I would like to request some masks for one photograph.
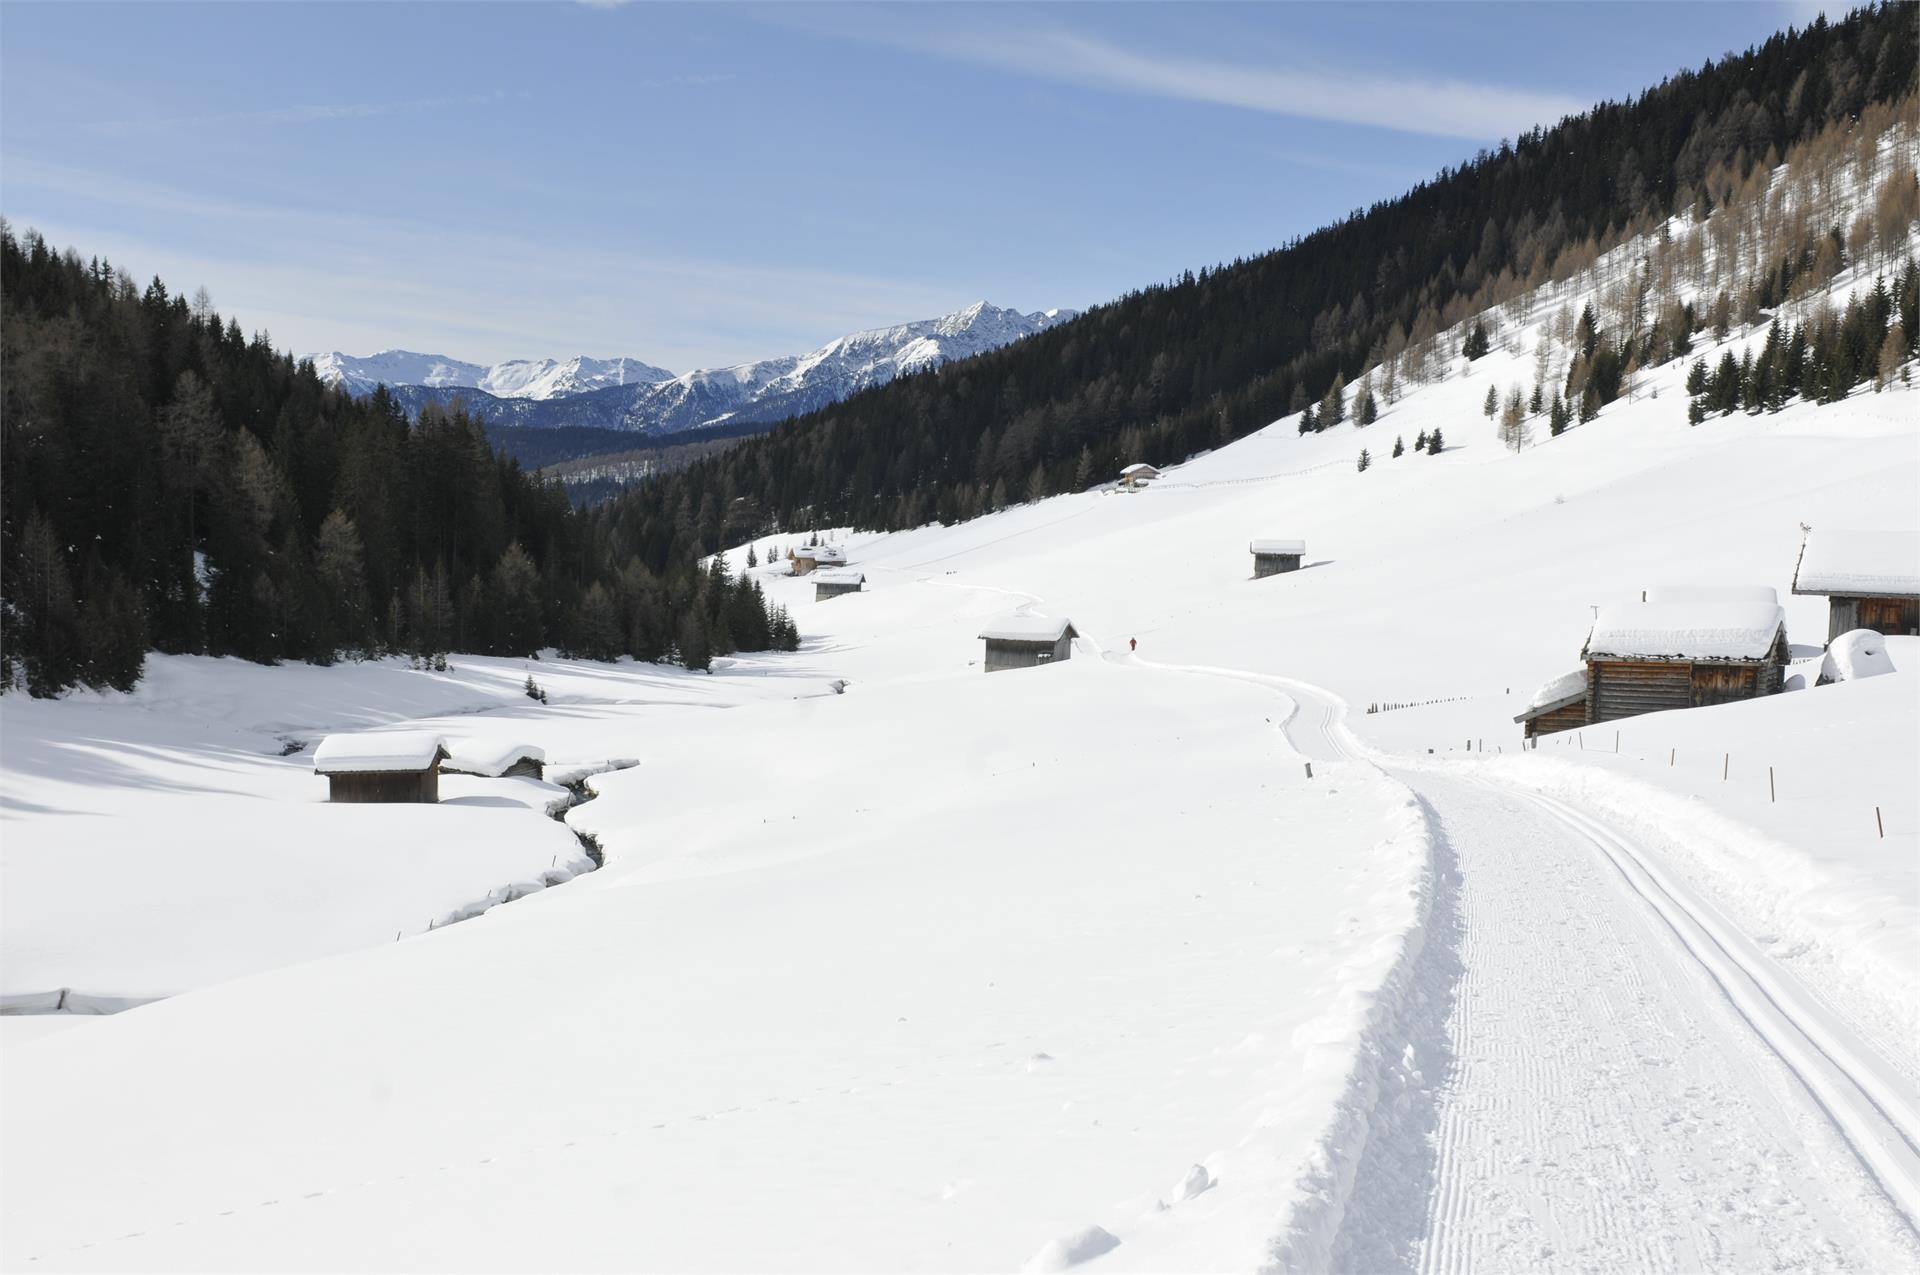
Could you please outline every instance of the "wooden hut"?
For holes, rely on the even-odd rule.
[[[1829,600],[1828,644],[1845,632],[1864,628],[1886,635],[1912,635],[1920,632],[1920,531],[1814,530],[1807,534],[1794,575],[1792,594],[1826,596]]]
[[[1077,633],[1068,619],[1016,614],[1005,617],[986,627],[979,635],[985,643],[985,668],[987,672],[1034,667],[1066,660],[1071,657],[1071,644]]]
[[[1300,569],[1304,554],[1304,541],[1296,539],[1257,539],[1250,542],[1249,548],[1254,560],[1254,575],[1256,579]]]
[[[792,552],[792,566],[794,575],[808,575],[817,569],[844,566],[847,560],[844,550],[836,546],[826,545],[796,547]]]
[[[441,736],[416,730],[335,735],[325,738],[315,752],[314,771],[330,780],[330,801],[337,803],[437,803],[441,765],[450,756]]]
[[[1136,463],[1123,468],[1120,477],[1120,486],[1127,490],[1135,490],[1143,488],[1151,481],[1161,478],[1161,472],[1154,466],[1143,463]]]
[[[1536,691],[1525,711],[1513,720],[1523,726],[1523,738],[1531,738],[1585,725],[1587,721],[1587,668],[1583,666],[1551,680]]]
[[[864,582],[864,574],[845,570],[820,570],[815,574],[816,602],[846,594],[861,592]]]
[[[447,742],[448,755],[441,768],[443,773],[469,775],[488,778],[515,777],[544,778],[544,750],[531,744],[463,740]]]
[[[1773,694],[1780,691],[1789,654],[1783,611],[1778,604],[1764,601],[1703,599],[1637,602],[1601,607],[1582,656],[1587,665],[1587,724],[1671,709],[1711,705]]]

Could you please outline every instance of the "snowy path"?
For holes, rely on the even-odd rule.
[[[1397,776],[1416,789],[1437,824],[1440,880],[1414,1009],[1405,1090],[1371,1138],[1334,1257],[1340,1269],[1439,1272],[1527,1269],[1753,1270],[1912,1269],[1920,1251],[1902,1208],[1913,1209],[1920,1163],[1900,1126],[1914,1124],[1914,1097],[1752,946],[1721,932],[1697,902],[1666,891],[1626,842],[1560,804],[1477,781],[1407,770]],[[1300,706],[1287,731],[1303,753],[1331,757],[1348,753],[1336,700],[1289,686]]]
[[[1437,888],[1407,1024],[1409,1051],[1366,1149],[1333,1257],[1337,1270],[1445,1273],[1496,1270],[1882,1270],[1915,1268],[1920,1248],[1911,1219],[1920,1218],[1920,1100],[1900,1075],[1711,907],[1674,884],[1642,850],[1563,803],[1486,782],[1407,768],[1394,773],[1418,793],[1436,826]],[[1288,679],[1221,668],[1188,667],[1180,671],[1244,681],[1286,693],[1296,706],[1284,729],[1297,750],[1313,760],[1361,760],[1338,698]]]

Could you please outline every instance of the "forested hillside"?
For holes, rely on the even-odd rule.
[[[597,518],[638,544],[665,544],[693,527],[705,549],[736,542],[755,531],[847,523],[885,530],[972,517],[1008,503],[1086,487],[1134,459],[1165,463],[1229,441],[1324,398],[1371,367],[1393,366],[1416,378],[1437,334],[1473,315],[1588,268],[1609,250],[1683,209],[1707,220],[1796,146],[1841,142],[1878,106],[1880,124],[1914,89],[1917,7],[1888,4],[1778,35],[1757,48],[1675,76],[1631,102],[1607,103],[1549,129],[1536,129],[1410,191],[1264,256],[1210,269],[1137,292],[1006,349],[903,379],[782,425],[769,434],[638,488],[600,510]],[[1585,349],[1564,410],[1591,413],[1606,402],[1649,333],[1621,326]],[[1838,270],[1848,228],[1815,224],[1809,240],[1781,245],[1776,278]],[[1688,344],[1671,319],[1655,354],[1676,358]],[[1699,309],[1684,313],[1689,328],[1709,321]]]
[[[266,661],[402,652],[430,660],[450,650],[523,655],[550,645],[604,659],[623,652],[703,667],[712,654],[795,644],[791,621],[767,607],[756,585],[697,567],[690,537],[636,545],[572,512],[561,486],[535,478],[490,447],[478,422],[461,410],[427,409],[414,426],[384,393],[359,401],[322,385],[312,370],[216,313],[204,296],[191,302],[156,279],[142,291],[126,273],[6,228],[0,232],[0,337],[5,374],[0,410],[0,605],[1,677],[43,695],[77,683],[126,689],[138,681],[145,651],[200,652]]]

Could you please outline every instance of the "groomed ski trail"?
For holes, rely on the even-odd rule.
[[[1651,855],[1581,811],[1533,793],[1369,755],[1344,727],[1345,702],[1295,680],[1223,668],[1160,666],[1144,667],[1248,681],[1288,695],[1295,707],[1280,725],[1301,755],[1320,761],[1374,761],[1415,791],[1435,825],[1438,886],[1405,1017],[1406,1053],[1380,1100],[1330,1257],[1333,1270],[1438,1275],[1507,1270],[1804,1271],[1920,1269],[1919,1101],[1900,1077],[1752,942],[1666,876]]]

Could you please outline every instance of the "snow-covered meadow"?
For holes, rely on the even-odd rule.
[[[1910,388],[1687,426],[1682,363],[1654,370],[1594,421],[1511,453],[1479,405],[1532,372],[1524,338],[1386,405],[1377,423],[1300,437],[1291,419],[1167,471],[1145,492],[1089,491],[891,536],[836,533],[868,591],[823,601],[782,563],[755,568],[809,639],[799,654],[723,662],[712,677],[633,665],[455,659],[448,675],[379,664],[309,670],[156,659],[137,695],[4,702],[6,983],[187,994],[11,1045],[4,1058],[5,1261],[44,1269],[635,1268],[1324,1268],[1338,1254],[1360,1163],[1448,1063],[1415,1029],[1444,995],[1450,939],[1432,925],[1453,855],[1408,783],[1545,794],[1616,827],[1763,950],[1911,1093],[1920,1055],[1917,643],[1888,642],[1895,673],[1746,703],[1635,718],[1521,752],[1514,714],[1578,659],[1597,607],[1670,586],[1772,587],[1809,689],[1827,627],[1824,599],[1788,595],[1804,525],[1846,528],[1913,508],[1920,485],[1920,401]],[[306,749],[326,730],[380,725],[538,744],[555,763],[638,762],[593,778],[597,799],[566,814],[605,849],[607,867],[444,930],[426,924],[578,847],[530,781],[448,779],[440,808],[328,807]],[[1081,637],[1069,664],[984,676],[979,632],[1020,608],[1071,619]],[[1846,1230],[1863,1245],[1828,1264],[1912,1256],[1883,1219],[1813,1211],[1808,1227]],[[1303,570],[1253,581],[1249,540],[1304,538]],[[1389,454],[1442,426],[1445,452]],[[1573,1040],[1595,1025],[1567,1016],[1550,1027]],[[543,706],[520,693],[529,670],[550,694]],[[1682,1166],[1710,1181],[1726,1160]]]

